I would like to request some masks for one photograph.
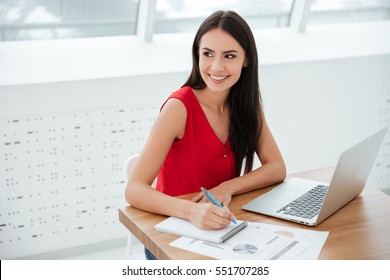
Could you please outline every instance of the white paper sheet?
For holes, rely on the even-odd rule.
[[[255,223],[249,222],[249,226],[245,229],[224,243],[220,244],[213,243],[186,237],[179,238],[170,244],[172,246],[200,254],[219,259],[227,260],[232,259],[298,259],[317,259],[328,236],[328,232],[322,232],[270,225],[271,224]]]

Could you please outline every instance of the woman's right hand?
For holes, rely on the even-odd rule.
[[[194,203],[189,209],[188,213],[187,218],[191,223],[198,227],[202,229],[221,229],[226,227],[231,221],[236,219],[234,215],[226,208],[220,208],[214,204],[208,203]]]

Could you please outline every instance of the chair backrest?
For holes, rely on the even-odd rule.
[[[123,171],[125,179],[126,184],[127,184],[129,177],[139,157],[139,154],[134,154],[132,155],[126,159],[126,160],[123,167]],[[157,183],[157,179],[155,179],[152,184],[152,187],[155,188]]]
[[[132,171],[139,157],[139,154],[134,154],[127,158],[124,164],[123,169],[124,177],[126,182],[126,184]]]

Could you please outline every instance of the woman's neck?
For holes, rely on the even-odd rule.
[[[205,106],[219,114],[224,114],[227,108],[228,109],[229,108],[227,98],[228,100],[228,96],[229,92],[223,93],[225,92],[212,92],[206,88],[205,89],[195,90],[194,91],[195,95],[202,106]]]

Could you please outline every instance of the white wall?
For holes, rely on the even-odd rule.
[[[355,144],[380,128],[390,125],[390,82],[388,78],[390,67],[390,55],[381,56],[337,59],[313,62],[294,63],[264,67],[261,73],[262,89],[267,116],[286,160],[289,172],[295,172],[310,169],[336,165],[338,157],[342,151]],[[390,152],[386,145],[390,145],[390,140],[388,137],[383,145],[386,153]],[[388,175],[386,184],[380,184],[384,187],[390,188],[390,179]],[[390,163],[390,158],[387,158],[388,164]],[[390,176],[390,169],[386,170]]]
[[[0,160],[0,210],[0,258],[18,258],[126,236],[126,230],[118,222],[116,208],[125,205],[122,194],[124,189],[121,166],[128,155],[139,152],[161,104],[168,94],[182,85],[188,73],[188,62],[176,65],[168,65],[174,58],[162,58],[170,71],[164,71],[160,61],[147,75],[147,67],[142,68],[139,63],[145,62],[146,58],[132,61],[140,67],[138,76],[134,66],[128,76],[118,72],[111,76],[105,74],[85,71],[87,63],[83,59],[78,67],[74,63],[75,71],[86,73],[65,80],[67,74],[57,68],[51,72],[43,68],[51,66],[48,60],[34,73],[23,68],[22,73],[31,72],[35,82],[27,75],[18,76],[7,47],[7,65],[12,65],[10,73],[2,77],[0,89],[0,149],[2,156]],[[273,61],[260,59],[260,83],[267,118],[287,163],[288,171],[293,172],[335,165],[340,152],[359,141],[381,127],[390,125],[390,44],[378,51],[376,41],[372,53],[357,47],[350,56],[341,50],[331,58],[325,47],[315,55],[313,50],[307,51],[309,59],[304,59],[305,50],[298,47],[299,42],[319,47],[330,38],[321,40],[309,29],[307,37],[316,37],[311,41],[299,37],[290,40],[296,52],[293,58],[282,60],[276,54]],[[390,139],[387,135],[370,180],[375,185],[390,189]],[[277,40],[274,34],[260,34],[260,57],[273,54],[269,41],[272,37],[281,54],[287,58],[286,43]],[[179,52],[178,57],[184,57],[184,53],[176,49],[172,53]],[[0,57],[6,53],[0,46]],[[384,38],[370,34],[371,38]],[[5,74],[4,63],[0,70]],[[150,45],[147,52],[155,47]],[[160,48],[159,55],[165,54]]]
[[[162,100],[161,91],[168,92],[173,91],[167,82],[156,88],[159,83],[171,80],[171,75],[156,75],[151,76],[120,78],[86,81],[64,82],[2,87],[1,94],[0,142],[1,146],[0,170],[1,186],[0,207],[1,211],[0,254],[1,259],[17,258],[126,237],[126,229],[118,222],[118,207],[127,205],[123,197],[125,185],[122,166],[128,156],[140,152],[155,118]]]

